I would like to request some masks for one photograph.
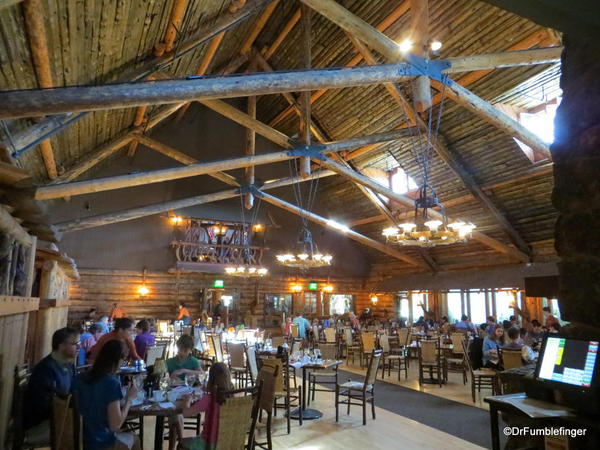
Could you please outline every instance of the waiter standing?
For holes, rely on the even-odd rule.
[[[183,325],[189,325],[191,322],[191,316],[189,311],[186,307],[184,303],[180,303],[178,309],[179,307],[179,312],[178,316],[176,320],[181,320],[183,323]]]

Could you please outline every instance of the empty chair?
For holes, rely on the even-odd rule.
[[[382,361],[381,365],[382,369],[382,379],[384,378],[386,366],[388,370],[388,375],[390,377],[391,369],[396,368],[398,371],[398,380],[400,380],[400,374],[401,370],[404,370],[406,379],[408,376],[407,358],[405,349],[401,348],[396,352],[391,349],[389,343],[389,339],[387,335],[381,335],[379,339],[382,352]]]
[[[213,334],[212,336],[211,334],[211,339],[214,353],[214,357],[216,362],[224,362],[225,360],[225,356],[223,352],[222,343],[220,334]]]
[[[365,361],[375,348],[375,337],[374,333],[366,332],[361,332],[361,342],[362,346],[360,356],[360,363],[361,367],[364,367],[363,362],[363,358]]]
[[[336,343],[336,332],[335,328],[325,328],[324,330],[325,342],[328,343]]]
[[[359,344],[355,342],[352,335],[352,330],[349,328],[345,328],[344,331],[345,342],[346,354],[346,362],[348,363],[351,354],[352,356],[352,362],[354,363],[356,354],[361,355],[361,348]]]
[[[462,333],[452,333],[450,337],[452,342],[453,349],[452,350],[452,355],[446,358],[446,371],[451,372],[461,373],[463,376],[463,384],[466,384],[467,380],[467,372],[468,370],[465,361],[465,356],[462,344],[462,342],[466,339],[467,335]]]
[[[336,384],[335,395],[336,423],[339,419],[339,404],[347,405],[347,414],[349,414],[351,405],[362,406],[363,420],[363,425],[366,425],[366,411],[367,403],[371,402],[372,416],[374,420],[376,417],[374,399],[374,386],[376,379],[376,374],[378,370],[382,354],[380,350],[374,350],[370,356],[368,364],[368,370],[363,382],[349,380],[345,383],[340,384]],[[346,398],[340,401],[340,397]]]
[[[338,367],[337,365],[332,368],[326,369],[314,369],[310,371],[308,375],[309,381],[308,391],[307,394],[309,404],[312,396],[313,402],[315,399],[315,391],[321,391],[330,392],[330,389],[319,389],[315,386],[318,384],[323,385],[330,385],[334,388],[338,382]],[[336,355],[337,351],[336,344],[320,344],[319,349],[323,360],[331,360],[336,359]]]
[[[424,373],[427,369],[429,373],[429,380],[432,382],[437,382],[441,388],[443,381],[443,371],[441,354],[437,339],[435,340],[431,340],[421,339],[418,350],[419,372],[419,385],[425,383]],[[437,378],[433,378],[434,371],[436,372]]]
[[[255,347],[253,346],[249,346],[245,348],[246,359],[246,363],[248,372],[247,384],[255,385],[259,373],[257,360],[256,356]]]
[[[468,350],[466,341],[463,341],[462,344],[465,355],[465,361],[471,376],[471,383],[472,399],[475,404],[476,400],[476,390],[480,393],[482,388],[487,388],[491,389],[493,395],[499,392],[497,378],[497,374],[494,370],[486,368],[481,368],[473,371],[472,363],[468,355]]]
[[[272,450],[272,424],[273,408],[275,397],[275,393],[277,373],[278,368],[266,365],[261,368],[258,377],[258,382],[260,386],[260,392],[259,397],[257,400],[258,415],[255,417],[259,417],[262,423],[262,414],[265,413],[267,417],[265,430],[267,442],[254,442],[254,445],[260,448]]]
[[[229,362],[230,371],[237,384],[237,387],[240,388],[244,387],[246,383],[247,366],[244,358],[245,354],[245,343],[228,343],[227,346],[229,354],[230,361]]]
[[[301,403],[301,387],[291,387],[288,361],[278,358],[272,359],[262,359],[262,366],[268,366],[276,369],[277,376],[275,382],[275,389],[274,414],[276,415],[278,407],[284,407],[287,423],[287,433],[291,433],[291,421],[290,414],[292,405],[300,407]],[[300,425],[302,425],[302,417],[300,414]],[[283,401],[278,402],[279,398]]]
[[[160,358],[164,358],[165,351],[165,347],[163,346],[152,346],[147,348],[146,365],[149,366],[153,366],[156,360]]]

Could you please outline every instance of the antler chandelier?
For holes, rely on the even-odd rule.
[[[225,267],[225,273],[230,276],[251,277],[262,277],[268,275],[268,269],[260,266],[242,265],[232,266]]]
[[[303,269],[316,268],[331,265],[333,257],[329,254],[320,253],[317,246],[313,241],[311,233],[304,225],[300,230],[295,250],[276,255],[278,263],[285,266]]]
[[[419,190],[419,197],[415,202],[414,220],[402,223],[397,226],[385,228],[382,233],[386,240],[405,246],[411,246],[430,247],[438,245],[447,245],[456,243],[465,242],[472,237],[472,232],[476,227],[471,223],[466,223],[462,221],[454,221],[449,223],[444,207],[440,202],[431,186],[424,184]],[[429,210],[439,206],[441,213]]]

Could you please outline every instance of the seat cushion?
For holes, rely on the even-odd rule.
[[[474,370],[473,373],[476,376],[487,376],[492,377],[497,375],[496,371],[492,370],[493,369],[481,368],[483,369]]]
[[[314,377],[333,377],[337,375],[337,372],[333,371],[321,370],[319,371],[311,372],[311,374],[310,375]]]
[[[349,381],[338,385],[339,388],[344,389],[359,390],[363,390],[364,384],[363,382],[351,381]],[[372,387],[371,385],[367,385],[367,390],[371,389]]]
[[[445,360],[449,363],[454,364],[463,364],[464,362],[463,358],[448,358]]]

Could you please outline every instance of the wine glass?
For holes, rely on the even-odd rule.
[[[186,386],[191,387],[193,387],[196,381],[196,375],[194,374],[186,374],[185,377],[185,382]]]

